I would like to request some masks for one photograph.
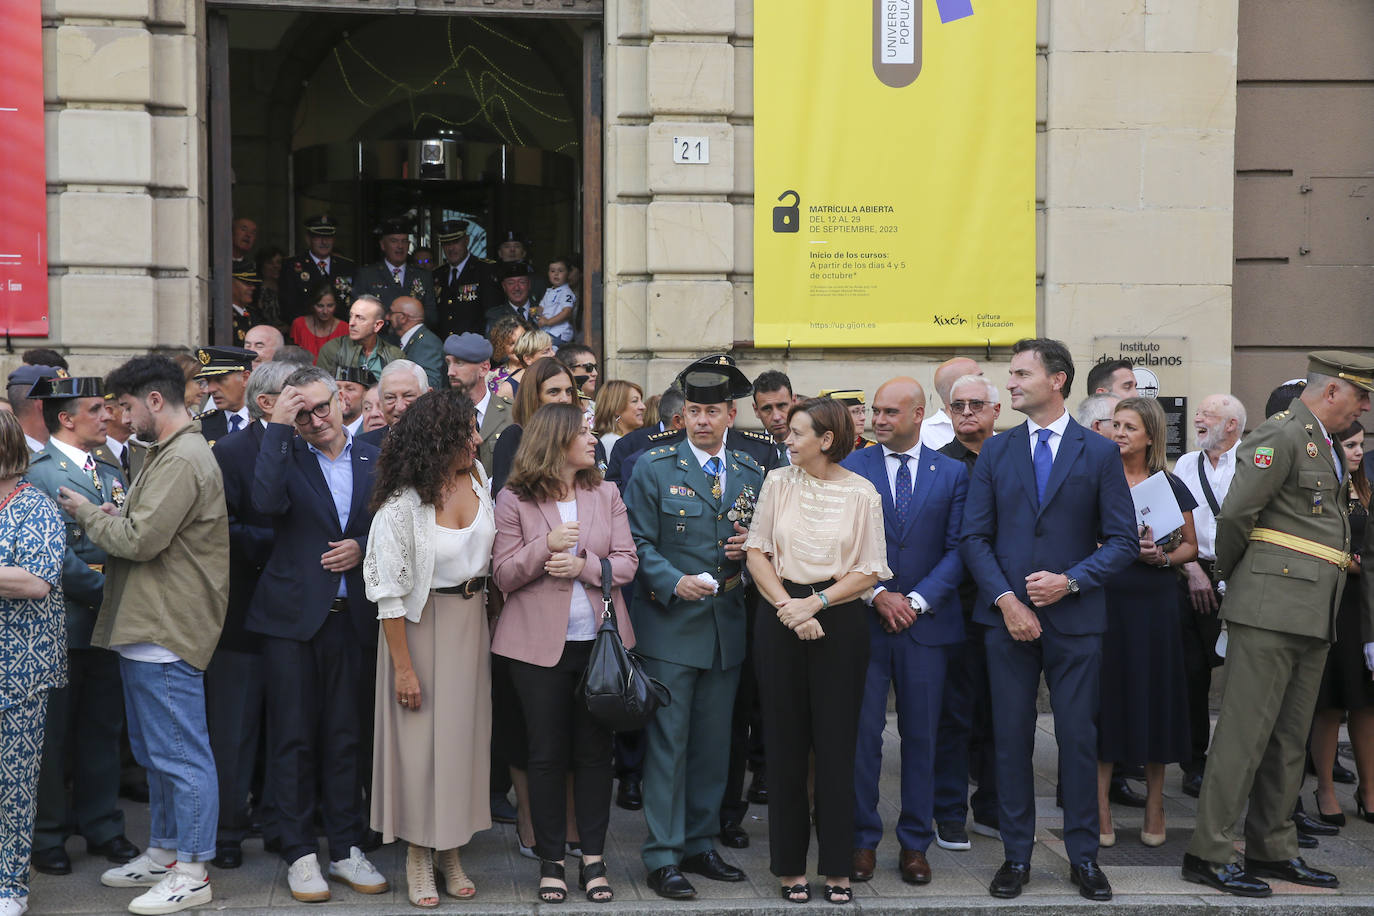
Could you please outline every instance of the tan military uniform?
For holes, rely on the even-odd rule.
[[[1295,830],[1290,818],[1303,779],[1304,750],[1349,560],[1348,477],[1338,466],[1318,420],[1299,399],[1277,414],[1244,439],[1237,456],[1237,470],[1217,523],[1215,576],[1227,584],[1222,614],[1228,625],[1227,681],[1200,797],[1197,824],[1188,852],[1210,862],[1234,862],[1232,826],[1249,804],[1245,825],[1246,857],[1266,861],[1285,860],[1299,855]]]

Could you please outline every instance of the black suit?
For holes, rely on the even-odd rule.
[[[289,326],[296,317],[306,314],[310,291],[325,276],[319,269],[313,256],[307,251],[284,261],[279,281],[279,301],[282,321]],[[351,290],[353,278],[357,265],[349,259],[333,254],[329,260],[329,277],[333,279],[337,309],[346,313],[352,302]]]
[[[364,551],[373,514],[368,507],[378,450],[354,438],[351,453],[352,488],[347,522],[343,525],[315,453],[286,425],[273,423],[263,436],[253,482],[253,508],[275,519],[275,541],[248,611],[247,630],[262,634],[271,702],[268,708],[269,792],[278,811],[282,856],[288,863],[317,850],[314,816],[318,780],[323,821],[332,860],[348,858],[350,846],[360,845],[365,826],[358,764],[365,723],[359,713],[372,679],[365,670],[366,648],[375,651],[378,630],[375,606],[366,599],[361,562],[341,575],[324,569],[319,559],[332,542],[354,538]],[[348,598],[335,599],[342,578]]]
[[[629,480],[622,476],[623,464],[627,458],[647,448],[650,436],[662,431],[661,425],[649,426],[645,425],[631,431],[616,441],[609,455],[605,479],[617,485],[623,498]]]
[[[202,435],[213,449],[217,441],[231,434],[229,419],[229,414],[213,407],[199,416]],[[248,427],[249,421],[240,421],[239,431]]]
[[[265,431],[262,423],[254,421],[247,428],[219,439],[212,448],[223,478],[230,533],[230,581],[227,614],[219,642],[204,676],[210,745],[215,758],[220,794],[218,845],[238,845],[246,836],[250,822],[248,801],[265,711],[265,684],[260,636],[245,630],[245,620],[253,593],[273,544],[273,518],[255,510],[251,499],[257,457]],[[265,809],[260,799],[259,814]]]
[[[438,322],[435,329],[443,341],[448,335],[470,332],[482,335],[486,333],[485,311],[498,304],[501,297],[491,272],[491,263],[470,254],[455,278],[452,265],[445,263],[437,267],[433,272],[438,313]]]

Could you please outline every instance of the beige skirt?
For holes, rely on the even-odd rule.
[[[393,666],[384,630],[379,634],[371,822],[388,843],[400,838],[413,844],[441,850],[465,845],[475,832],[491,827],[489,790],[491,707],[488,624],[481,592],[472,598],[431,593],[418,623],[405,622],[411,662],[421,687],[420,710],[406,709],[397,704]]]

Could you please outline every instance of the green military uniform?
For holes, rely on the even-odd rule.
[[[1303,400],[1296,400],[1244,439],[1237,454],[1237,470],[1217,523],[1215,576],[1227,584],[1221,613],[1228,625],[1227,681],[1199,801],[1197,824],[1187,852],[1210,863],[1229,863],[1236,858],[1231,828],[1249,804],[1245,825],[1246,857],[1248,864],[1284,862],[1299,855],[1291,814],[1303,779],[1304,750],[1349,561],[1348,479],[1339,445],[1328,442],[1344,430],[1326,429]],[[1310,354],[1312,371],[1345,379],[1357,388],[1374,391],[1374,360],[1337,351]]]
[[[360,345],[347,337],[340,337],[330,341],[323,346],[316,360],[316,365],[332,375],[341,367],[362,367],[370,370],[379,378],[384,367],[395,360],[405,358],[404,352],[397,346],[379,338],[370,354],[364,354]]]
[[[746,650],[746,613],[741,560],[726,559],[725,541],[736,534],[732,517],[738,499],[755,499],[763,484],[764,470],[748,452],[724,442],[719,456],[725,475],[718,494],[687,438],[646,450],[629,484],[627,499],[631,529],[641,559],[632,611],[638,651],[645,659],[647,672],[670,688],[673,703],[659,711],[647,727],[643,779],[644,809],[648,833],[641,857],[650,874],[691,857],[714,852],[713,838],[719,831],[719,811],[727,775],[734,696]],[[717,593],[695,602],[674,595],[680,579],[708,572],[718,583]],[[748,391],[748,382],[731,364],[719,390],[740,398]],[[729,398],[710,395],[710,387],[694,389],[688,378],[687,400],[710,405]]]
[[[124,834],[124,816],[117,803],[120,775],[120,738],[125,714],[117,654],[91,645],[91,636],[103,596],[105,551],[90,540],[81,525],[63,512],[68,537],[62,579],[70,671],[68,686],[49,693],[33,842],[35,853],[60,848],[73,832],[84,837],[89,847],[103,844]],[[50,439],[43,450],[34,455],[25,479],[55,500],[60,486],[81,494],[95,504],[111,503],[122,505],[127,484],[118,465],[101,445],[91,451],[93,469],[87,470]],[[38,396],[60,401],[60,394],[79,393],[81,397],[102,397],[98,378],[68,378],[39,382],[57,388],[58,392],[34,392]],[[65,765],[70,758],[73,768],[70,801],[66,790]]]
[[[496,444],[501,434],[512,422],[511,412],[512,402],[493,393],[489,397],[479,433],[483,439],[478,451],[479,461],[490,476],[493,466],[493,455]]]

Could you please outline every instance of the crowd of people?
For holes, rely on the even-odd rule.
[[[565,902],[576,857],[578,889],[594,904],[615,899],[605,859],[611,804],[643,812],[646,885],[666,900],[695,897],[694,879],[743,881],[721,850],[748,846],[747,805],[767,804],[770,867],[785,901],[845,903],[879,869],[881,764],[889,696],[894,692],[901,759],[894,869],[913,886],[933,881],[928,848],[970,849],[969,831],[1001,839],[1006,856],[988,891],[1015,898],[1028,880],[1037,824],[1032,764],[1040,679],[1050,688],[1069,878],[1090,901],[1113,896],[1097,852],[1118,842],[1112,805],[1144,808],[1141,844],[1165,843],[1164,767],[1177,763],[1200,808],[1182,877],[1235,894],[1266,896],[1269,877],[1325,888],[1339,881],[1299,855],[1346,822],[1333,790],[1339,722],[1347,714],[1359,777],[1358,815],[1373,820],[1362,785],[1374,781],[1374,628],[1359,562],[1370,495],[1359,420],[1374,389],[1374,359],[1333,350],[1311,354],[1305,379],[1280,387],[1256,429],[1231,394],[1205,397],[1193,418],[1198,447],[1168,468],[1165,416],[1123,360],[1093,365],[1073,418],[1074,361],[1058,340],[1019,341],[1002,388],[968,357],[936,368],[934,415],[918,380],[894,376],[872,393],[837,389],[806,397],[777,369],[750,379],[723,353],[693,361],[654,399],[633,381],[601,379],[595,352],[545,326],[494,316],[489,328],[431,331],[422,295],[381,298],[360,270],[345,333],[308,319],[309,340],[290,346],[275,326],[250,326],[241,346],[134,357],[103,378],[70,376],[59,353],[31,350],[10,377],[0,433],[0,656],[15,661],[0,672],[1,915],[26,910],[29,869],[70,874],[69,837],[110,862],[101,883],[134,891],[130,913],[170,913],[212,901],[210,871],[240,867],[250,834],[281,859],[295,900],[328,901],[331,880],[368,895],[390,889],[368,853],[404,841],[406,896],[418,908],[476,895],[483,876],[465,871],[461,848],[495,822],[515,823],[519,854],[538,861],[535,900]],[[578,694],[604,610],[623,639],[672,698],[639,732],[612,732]],[[123,737],[146,778],[151,827],[144,849],[127,839],[118,801]],[[1214,734],[1207,706],[1212,670],[1224,661],[1229,676]],[[1311,814],[1298,799],[1308,738],[1318,781]],[[1141,521],[1172,509],[1182,521],[1166,532]],[[747,400],[763,431],[735,423]],[[1231,831],[1248,804],[1242,857]],[[813,829],[820,891],[808,882]]]

